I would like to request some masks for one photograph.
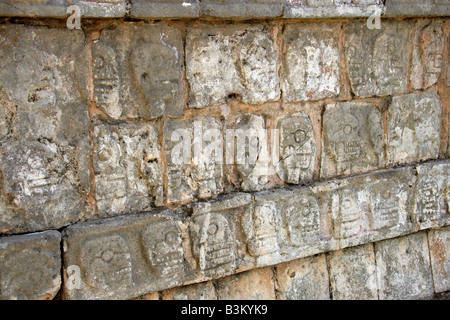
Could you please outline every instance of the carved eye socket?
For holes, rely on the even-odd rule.
[[[19,52],[14,53],[13,59],[15,60],[13,61],[19,62],[23,60],[24,58],[24,53],[21,51],[17,51]]]
[[[163,65],[165,60],[165,58],[161,55],[157,55],[152,57],[152,62],[155,66],[159,66],[158,67]]]
[[[29,279],[32,281],[38,281],[42,279],[44,272],[39,268],[32,270],[29,275]]]
[[[302,130],[297,130],[295,133],[295,141],[297,142],[301,142],[305,140],[306,138],[306,133]]]
[[[349,134],[352,132],[352,128],[351,125],[348,124],[344,126],[343,130],[344,134],[348,135]]]
[[[101,258],[104,262],[110,262],[112,259],[114,255],[114,252],[110,250],[107,250],[102,253]]]
[[[344,199],[342,203],[342,205],[344,209],[348,209],[352,207],[352,201],[349,199]]]
[[[106,148],[100,150],[98,156],[99,160],[104,161],[105,161],[109,160],[112,154],[111,150]]]
[[[212,235],[211,236],[215,235],[218,231],[219,228],[217,224],[213,223],[211,224],[210,224],[207,231],[208,235]]]
[[[169,244],[175,244],[177,241],[177,236],[176,232],[172,231],[170,231],[166,233],[165,237],[165,241]]]
[[[391,198],[391,192],[389,191],[385,191],[382,193],[382,197],[385,199],[387,199]]]
[[[104,64],[104,60],[103,57],[99,56],[95,56],[93,62],[93,66],[96,68],[102,68]]]

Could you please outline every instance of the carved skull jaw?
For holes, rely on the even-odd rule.
[[[363,212],[361,210],[358,206],[358,202],[350,192],[341,193],[340,202],[340,208],[339,206],[340,214],[340,218],[341,238],[351,238],[358,235],[361,230],[361,224],[363,216]]]
[[[287,213],[287,218],[288,226],[287,224],[288,237],[291,244],[298,247],[301,247],[309,245],[313,243],[319,239],[319,212],[317,207],[315,207],[311,200],[302,200],[299,205],[291,208]],[[299,214],[299,207],[301,208],[301,212]]]
[[[174,249],[170,248],[168,249],[173,251],[168,251],[163,254],[154,251],[150,253],[150,260],[157,273],[161,278],[175,280],[181,277],[184,272],[184,261],[183,252],[182,248]]]
[[[418,204],[419,216],[418,218],[420,223],[429,222],[434,222],[438,220],[439,208],[439,204],[438,200],[436,196],[438,193],[438,188],[435,182],[429,181],[431,182],[425,182],[419,192],[418,199]]]

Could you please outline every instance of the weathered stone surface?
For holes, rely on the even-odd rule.
[[[254,258],[249,255],[246,251],[245,244],[245,240],[242,234],[242,218],[248,215],[252,209],[251,198],[250,194],[238,193],[231,196],[227,196],[215,201],[192,204],[192,216],[190,226],[190,231],[192,242],[194,256],[201,271],[202,275],[208,278],[217,278],[233,274],[240,268],[247,269],[251,266],[254,266]]]
[[[275,293],[273,272],[271,267],[267,267],[265,268],[260,268],[238,274],[220,279],[217,282],[217,296],[219,300],[275,300]]]
[[[115,119],[136,118],[156,118],[162,115],[171,116],[181,116],[183,112],[184,97],[183,88],[183,69],[184,53],[181,32],[176,29],[165,24],[133,24],[125,23],[113,28],[102,30],[100,39],[92,44],[93,78],[95,101],[98,107],[111,117]]]
[[[437,293],[449,291],[450,289],[450,227],[440,229],[436,230],[430,230],[428,234],[432,270],[433,274],[434,288]]]
[[[201,15],[226,18],[253,18],[274,17],[281,16],[283,12],[283,6],[284,0],[235,0],[231,1],[227,0],[200,0],[201,8]]]
[[[236,96],[245,103],[252,104],[257,104],[269,101],[278,100],[280,96],[279,79],[277,69],[277,47],[273,38],[274,28],[260,25],[216,25],[205,27],[193,27],[188,29],[186,42],[187,78],[190,86],[189,103],[190,108],[203,108],[208,106],[222,104],[231,96]]]
[[[61,277],[60,273],[61,267],[60,246],[61,234],[54,230],[30,234],[13,236],[0,238],[0,299],[5,300],[50,300],[54,298],[60,289],[61,283]]]
[[[433,294],[433,284],[427,239],[425,231],[407,236],[375,243],[376,266],[379,298],[383,300],[388,300],[430,298]]]
[[[188,237],[186,233],[187,226],[175,215],[169,210],[106,219],[101,222],[82,223],[65,228],[63,235],[64,270],[64,296],[70,299],[126,299],[136,297],[149,292],[153,292],[179,285],[186,279],[193,276],[192,268],[188,261],[189,250],[185,250],[185,242]],[[80,279],[78,288],[69,284],[67,269],[72,265],[80,267]]]
[[[450,6],[447,0],[387,0],[386,3],[385,17],[418,16],[440,16],[447,15],[450,10]]]
[[[288,0],[285,5],[284,16],[286,18],[318,18],[341,17],[368,17],[378,13],[380,16],[384,9],[383,1],[379,0]]]
[[[165,156],[167,165],[168,185],[168,202],[182,202],[190,200],[194,198],[206,198],[215,196],[223,191],[223,157],[222,124],[220,120],[212,117],[199,117],[194,120],[178,120],[172,119],[165,122],[164,126],[165,148]]]
[[[267,131],[265,129],[265,121],[263,116],[250,114],[231,115],[226,119],[225,148],[225,153],[227,168],[227,178],[235,187],[244,191],[252,191],[261,190],[268,181],[268,177],[271,172],[271,161],[268,151]]]
[[[67,0],[67,7],[70,5],[75,5],[79,7],[81,13],[81,17],[90,18],[115,18],[124,17],[127,11],[126,6],[127,5],[125,0],[93,0],[95,1],[87,0]]]
[[[162,206],[164,198],[163,177],[163,164],[161,160],[161,152],[159,144],[159,135],[154,124],[119,124],[117,125],[97,125],[94,130],[95,138],[94,170],[96,185],[96,198],[99,211],[102,216],[107,216],[148,210],[155,206]]]
[[[420,229],[435,228],[441,226],[450,224],[450,216],[448,211],[449,203],[449,195],[448,190],[450,183],[450,161],[444,161],[420,165],[416,167],[418,178],[415,187],[415,197],[414,212],[416,223],[419,225]]]
[[[338,175],[359,173],[368,171],[384,165],[383,147],[382,145],[383,129],[381,115],[377,108],[373,105],[363,102],[342,102],[335,105],[328,105],[325,111],[323,121],[323,132],[322,155],[321,177],[329,177]]]
[[[327,268],[325,254],[321,254],[319,255],[292,261],[278,265],[275,267],[276,273],[277,285],[276,289],[278,299],[283,300],[330,300],[329,283],[329,276]]]
[[[0,16],[12,16],[35,17],[68,17],[66,10],[68,6],[67,4],[67,0],[0,0]]]
[[[408,68],[410,56],[409,56],[413,28],[414,26],[412,22],[387,20],[382,22],[381,29],[369,29],[365,22],[352,22],[345,25],[345,38],[344,43],[348,69],[352,90],[359,97],[383,96],[402,93],[406,91],[407,87]]]
[[[328,256],[329,260],[329,274],[333,300],[378,300],[376,270],[375,261],[375,256],[372,244],[368,244],[362,246],[347,248],[342,250],[330,252]]]
[[[0,233],[14,233],[36,231],[65,226],[80,219],[85,210],[86,196],[89,192],[88,169],[90,142],[89,138],[87,106],[77,89],[76,69],[75,62],[83,59],[85,52],[83,34],[65,29],[57,29],[16,25],[2,25],[0,29],[0,93],[1,105],[6,108],[2,112],[6,118],[2,121],[2,139],[0,143],[1,191],[1,200]]]
[[[411,83],[415,90],[425,89],[437,83],[440,76],[443,65],[444,33],[442,29],[442,21],[436,20],[431,22],[428,20],[418,20],[414,42],[414,47],[412,64]]]
[[[143,18],[194,18],[199,16],[200,10],[199,0],[161,0],[157,1],[153,0],[133,0],[133,5],[130,12],[130,17]]]
[[[209,281],[200,283],[186,286],[174,288],[162,291],[161,296],[162,294],[162,300],[216,300],[217,296],[215,288],[212,281]]]
[[[340,24],[326,24],[320,23],[308,24],[304,24],[287,25],[284,30],[283,35],[285,46],[282,67],[282,80],[283,100],[290,102],[295,101],[316,100],[339,95],[340,90],[339,83],[340,68],[338,42],[340,28]]]
[[[315,166],[316,147],[316,143],[313,132],[311,121],[307,114],[303,113],[290,114],[279,118],[277,124],[279,139],[279,161],[275,166],[278,176],[287,183],[294,184],[309,182],[312,180]]]
[[[392,102],[388,110],[388,129],[387,162],[390,164],[401,164],[437,158],[439,154],[440,136],[442,116],[442,104],[437,93],[422,93],[420,94],[411,94],[397,97],[393,97]]]

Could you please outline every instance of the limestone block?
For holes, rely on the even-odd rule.
[[[360,97],[383,96],[404,93],[407,88],[408,66],[409,65],[411,41],[414,26],[412,22],[404,21],[383,21],[380,29],[369,29],[365,22],[351,22],[345,26],[345,35],[344,44],[351,87],[355,95]]]
[[[0,299],[5,300],[50,300],[54,298],[60,289],[61,283],[61,277],[60,272],[61,268],[60,245],[61,236],[59,232],[55,231],[47,231],[43,232],[5,237],[0,238]]]
[[[321,177],[328,177],[345,174],[351,174],[369,171],[384,165],[383,144],[383,128],[381,114],[375,106],[364,102],[343,102],[327,106],[323,117],[323,132],[322,155]]]
[[[227,178],[235,187],[244,191],[252,191],[261,190],[268,181],[268,176],[272,173],[271,160],[268,150],[268,139],[264,117],[260,115],[247,114],[231,115],[226,119],[225,126],[225,157],[227,172]]]
[[[130,12],[130,17],[143,18],[194,18],[199,16],[200,11],[200,7],[199,0],[133,0],[133,5]]]
[[[330,300],[329,283],[329,276],[327,268],[325,254],[321,254],[314,256],[300,259],[281,264],[276,266],[277,292],[278,298],[281,300]]]
[[[426,233],[422,232],[407,236],[375,243],[375,252],[379,298],[383,300],[401,300],[425,298],[431,298],[433,294],[433,284],[427,238]]]
[[[94,170],[96,185],[96,198],[99,211],[102,216],[108,216],[126,213],[144,211],[163,204],[164,191],[163,184],[163,165],[161,159],[161,152],[159,144],[159,135],[154,124],[122,124],[115,125],[97,125],[94,130],[95,137]]]
[[[240,268],[247,270],[254,265],[254,258],[247,253],[245,246],[245,240],[242,234],[242,217],[247,216],[252,209],[251,198],[250,194],[240,193],[226,196],[218,200],[214,200],[207,202],[201,202],[192,204],[192,214],[190,228],[194,256],[201,272],[205,278],[217,278],[233,274]]]
[[[416,16],[443,16],[448,15],[450,8],[448,1],[444,0],[386,0],[386,10],[385,14],[387,17]]]
[[[348,248],[337,251],[333,251],[328,254],[330,269],[329,269],[332,294],[334,300],[378,300],[376,270],[375,261],[375,256],[372,244],[367,244],[362,246]]]
[[[384,4],[382,0],[291,0],[285,2],[284,18],[320,18],[343,17],[369,17],[375,14],[380,15],[383,13],[384,8]]]
[[[64,275],[64,297],[68,299],[128,299],[140,296],[149,292],[154,292],[181,285],[184,280],[195,277],[192,267],[188,262],[190,249],[184,244],[188,237],[186,233],[187,225],[169,210],[104,219],[100,222],[86,222],[70,226],[63,231]],[[74,275],[68,272],[78,267],[79,273]]]
[[[437,93],[432,93],[410,94],[393,98],[388,110],[388,129],[387,162],[390,164],[401,164],[432,159],[436,159],[439,154],[441,124],[442,118],[442,104]]]
[[[236,0],[232,1],[226,0],[200,0],[201,8],[201,14],[207,16],[227,18],[260,18],[281,16],[283,12],[283,6],[284,0]]]
[[[260,25],[244,25],[220,25],[188,28],[186,43],[187,79],[190,87],[189,104],[190,108],[202,108],[213,105],[223,104],[229,97],[236,96],[243,102],[249,104],[259,104],[264,102],[278,100],[280,96],[279,79],[277,70],[278,58],[277,47],[273,38],[274,28]]]
[[[260,268],[219,279],[217,282],[217,296],[219,300],[275,300],[275,293],[273,272],[271,267],[264,268]]]
[[[426,89],[436,84],[440,76],[442,70],[443,64],[444,34],[441,20],[435,20],[431,22],[428,20],[418,20],[414,42],[413,61],[412,65],[411,82],[413,88],[417,90],[422,89]]]
[[[432,270],[433,274],[434,288],[436,293],[445,292],[450,290],[450,227],[439,229],[429,231],[428,236],[430,247],[430,254]]]
[[[116,119],[137,118],[156,118],[163,115],[170,116],[181,116],[183,112],[184,97],[183,88],[183,69],[184,53],[181,32],[176,29],[165,24],[151,24],[125,23],[113,28],[102,30],[100,39],[92,44],[92,54],[94,94],[96,105],[112,118]]]
[[[416,169],[418,174],[418,178],[415,187],[415,194],[414,213],[416,222],[421,229],[434,228],[441,226],[450,224],[450,217],[448,209],[449,201],[449,195],[448,190],[450,182],[449,178],[450,174],[450,165],[449,161],[440,161],[417,166]]]
[[[180,287],[169,289],[162,291],[162,300],[216,300],[217,296],[215,288],[212,281],[206,281],[201,283]]]
[[[0,105],[6,109],[1,112],[7,117],[1,123],[3,138],[0,143],[1,191],[1,205],[3,213],[0,218],[0,233],[21,233],[62,227],[79,220],[86,209],[85,203],[89,188],[88,174],[90,143],[88,124],[88,109],[78,90],[77,63],[86,59],[86,53],[83,33],[62,29],[16,25],[3,25],[0,29],[0,92]]]
[[[75,5],[79,7],[81,12],[81,17],[90,18],[115,18],[124,17],[127,11],[127,5],[125,0],[97,0],[93,1],[87,0],[67,0],[67,8],[70,5]]]
[[[284,101],[290,102],[295,101],[316,100],[339,95],[340,89],[339,85],[340,65],[340,57],[338,43],[340,28],[340,24],[308,23],[301,23],[303,24],[286,25],[283,34],[285,49],[283,56],[282,73],[282,88]]]
[[[67,6],[67,0],[0,0],[0,16],[10,16],[33,17],[59,17],[59,18],[68,16],[66,12]]]
[[[222,125],[221,121],[213,117],[196,117],[198,118],[187,120],[180,120],[172,119],[165,122],[164,126],[165,148],[165,156],[167,163],[168,187],[168,202],[182,202],[191,200],[195,197],[200,199],[212,197],[217,195],[223,191],[223,152]]]

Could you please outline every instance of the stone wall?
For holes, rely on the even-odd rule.
[[[447,0],[412,1],[348,0],[156,1],[0,0],[0,299],[419,299],[450,291],[449,137],[450,37],[450,5]],[[81,7],[81,30],[67,28],[68,5]],[[370,22],[381,14],[380,29]]]

